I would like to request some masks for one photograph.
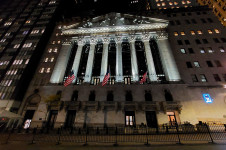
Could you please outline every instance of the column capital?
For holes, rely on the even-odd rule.
[[[128,39],[130,43],[134,43],[136,41],[136,37],[133,35],[132,35],[128,37]]]
[[[122,43],[122,38],[123,37],[120,36],[116,37],[116,41],[115,39],[116,43]]]

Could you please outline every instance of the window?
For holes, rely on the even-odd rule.
[[[218,81],[222,81],[221,80],[218,74],[213,74],[215,81],[220,82]]]
[[[189,40],[185,40],[185,44],[187,45],[191,45],[190,44]]]
[[[208,53],[213,53],[215,51],[210,47],[207,48]]]
[[[217,67],[222,67],[222,65],[220,61],[219,60],[215,60],[215,63]]]
[[[135,115],[134,111],[125,111],[125,125],[128,126],[135,126]]]
[[[214,29],[215,33],[219,33],[221,32],[217,29]]]
[[[172,95],[169,91],[165,89],[164,91],[165,95],[165,100],[168,101],[173,101],[173,99]]]
[[[15,44],[13,48],[19,48],[20,44]]]
[[[181,40],[177,40],[178,45],[183,45],[182,41]]]
[[[78,99],[78,91],[73,91],[72,98],[71,96],[71,101],[77,101]]]
[[[176,24],[179,25],[181,24],[179,20],[175,20]]]
[[[202,34],[202,31],[200,30],[197,31],[198,34]]]
[[[191,30],[193,31],[189,31],[191,32],[191,35],[195,35],[195,31]]]
[[[205,52],[204,48],[200,48],[200,53],[205,53]]]
[[[174,36],[178,36],[178,32],[174,32]]]
[[[196,20],[195,19],[191,19],[191,20],[193,24],[197,24]]]
[[[190,21],[189,20],[185,20],[186,23],[189,24],[190,24]]]
[[[226,39],[225,38],[221,38],[222,42],[225,43],[226,43]]]
[[[25,43],[23,46],[23,48],[28,48],[32,46],[32,43]]]
[[[52,69],[48,68],[46,69],[46,73],[50,73],[50,70]]]
[[[41,73],[43,73],[45,69],[46,68],[42,68],[38,71]]]
[[[223,47],[219,47],[220,52],[222,53],[226,52],[225,51]]]
[[[189,53],[191,54],[195,53],[194,52],[192,48],[188,48]]]
[[[131,78],[129,77],[125,77],[124,80],[124,84],[131,84]]]
[[[212,23],[214,21],[210,18],[207,18],[208,22]]]
[[[48,53],[51,53],[52,52],[52,48],[49,48],[48,51]]]
[[[205,44],[210,43],[206,40],[208,39],[202,39],[203,43]]]
[[[221,42],[217,39],[219,38],[213,38],[213,39],[215,43],[219,43]]]
[[[150,91],[145,91],[145,101],[152,101],[152,96]]]
[[[180,49],[181,53],[185,54],[186,52],[184,48],[182,48]]]
[[[1,39],[0,42],[2,43],[6,41],[6,39]]]
[[[199,39],[197,39],[195,40],[196,44],[201,44],[201,43]]]
[[[50,60],[50,62],[53,62],[54,61],[54,57],[53,56]]]
[[[55,47],[53,52],[56,53],[58,52],[58,49],[56,48]]]
[[[207,82],[207,80],[204,74],[200,74],[201,82]]]
[[[133,99],[131,91],[126,91],[126,101],[133,101]]]
[[[28,24],[32,21],[28,20],[24,23]]]
[[[226,80],[226,74],[222,74],[222,75],[224,79],[225,82]]]
[[[177,124],[176,117],[174,112],[167,112],[169,124],[171,126],[177,126]]]
[[[202,23],[206,23],[206,20],[205,19],[201,19]]]
[[[199,62],[195,61],[197,62],[194,62],[194,66],[198,68],[200,67]]]
[[[182,30],[181,35],[185,35],[185,32],[183,31]]]
[[[46,58],[45,57],[44,62],[48,62],[48,58]]]
[[[95,91],[90,91],[89,100],[90,101],[95,101]]]
[[[29,31],[24,31],[23,34],[24,35],[28,34]]]
[[[212,30],[208,29],[208,33],[211,34],[213,34]]]
[[[192,78],[193,83],[194,82],[198,82],[197,76],[194,74],[192,74],[191,76]]]
[[[192,68],[192,66],[191,62],[186,62],[187,68]]]
[[[114,96],[112,91],[109,91],[107,95],[107,101],[113,101],[114,100]]]
[[[206,61],[206,62],[208,66],[209,67],[213,67],[213,65],[211,61]]]

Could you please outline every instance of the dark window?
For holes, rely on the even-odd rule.
[[[201,44],[201,43],[199,39],[197,39],[195,40],[196,44]]]
[[[207,39],[202,39],[203,43],[205,44],[209,43]]]
[[[107,95],[107,101],[113,101],[114,100],[114,96],[112,91],[109,91]]]
[[[78,91],[73,91],[72,98],[71,96],[71,101],[77,101],[78,97]]]
[[[201,19],[202,23],[206,23],[206,20],[205,19]]]
[[[150,91],[145,91],[145,101],[152,101],[152,96]]]
[[[183,45],[182,41],[181,40],[177,40],[178,45]]]
[[[221,38],[222,42],[225,43],[226,43],[226,39],[225,38]]]
[[[191,20],[193,24],[197,24],[196,20],[195,19],[191,19]]]
[[[185,20],[186,23],[189,24],[190,24],[190,21],[189,20]]]
[[[195,53],[194,52],[192,48],[188,48],[189,53],[191,54]]]
[[[85,75],[86,67],[89,53],[90,47],[90,46],[91,45],[87,44],[83,46],[81,57],[79,67],[77,75],[79,79],[80,78],[81,81],[82,79]]]
[[[176,24],[172,21],[169,21],[170,25],[174,25]]]
[[[187,68],[192,68],[192,66],[191,62],[186,62]]]
[[[137,61],[138,67],[139,75],[143,75],[147,70],[147,65],[146,61],[145,50],[143,42],[139,41],[136,41],[135,44],[136,53],[137,57]]]
[[[207,18],[207,20],[211,23],[214,21],[210,18]]]
[[[133,101],[133,99],[131,91],[126,91],[126,101]]]
[[[181,25],[180,21],[179,20],[175,20],[175,21],[177,25]]]
[[[211,61],[206,61],[206,62],[208,66],[209,67],[213,67],[213,65]]]
[[[217,67],[222,67],[222,65],[220,61],[219,60],[215,60],[215,63]]]
[[[190,44],[189,40],[185,40],[185,44],[187,45],[191,45]]]
[[[164,90],[165,96],[165,100],[168,101],[173,101],[173,99],[172,95],[168,90]]]
[[[214,42],[216,43],[220,43],[219,39],[217,38],[213,38]]]
[[[218,81],[222,81],[221,80],[218,74],[213,74],[215,81],[220,82]]]
[[[225,82],[226,80],[226,74],[222,74],[222,75],[224,79]]]
[[[95,91],[90,91],[89,100],[90,101],[95,101]]]
[[[198,15],[202,14],[200,12],[196,12],[197,16]]]
[[[191,13],[187,13],[189,17],[190,16],[193,15]]]
[[[192,78],[193,83],[194,82],[198,82],[197,76],[194,74],[192,74],[191,76]]]

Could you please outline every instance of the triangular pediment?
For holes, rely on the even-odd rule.
[[[104,15],[96,17],[95,17],[86,21],[84,21],[78,24],[74,24],[69,26],[64,27],[62,31],[63,31],[64,34],[83,34],[92,33],[109,32],[132,31],[136,30],[161,29],[166,28],[168,25],[168,21],[163,19],[152,18],[150,17],[138,16],[126,14],[116,13],[111,13]]]

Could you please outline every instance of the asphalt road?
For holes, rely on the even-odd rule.
[[[193,145],[163,145],[165,146],[157,145],[153,145],[149,146],[139,145],[134,146],[132,145],[128,146],[118,145],[120,146],[104,145],[96,145],[94,144],[85,146],[79,145],[68,144],[66,143],[58,145],[53,144],[49,143],[41,144],[34,144],[16,143],[11,143],[7,144],[4,144],[0,145],[0,150],[226,150],[226,145],[214,144]]]

